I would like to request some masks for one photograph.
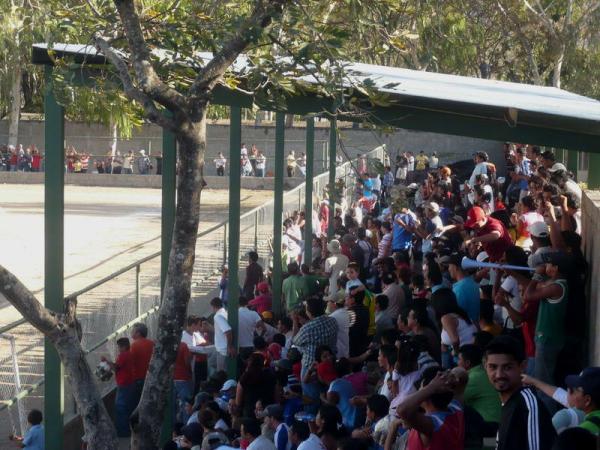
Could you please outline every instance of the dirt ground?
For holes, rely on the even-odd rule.
[[[65,294],[76,291],[113,272],[160,249],[160,227],[161,191],[156,189],[112,188],[65,186]],[[0,264],[18,276],[21,281],[41,299],[43,298],[44,267],[44,189],[42,185],[6,185],[0,185]],[[206,189],[202,194],[200,231],[228,219],[228,191]],[[272,192],[241,190],[242,213],[262,204],[272,196]],[[19,319],[21,315],[0,297],[0,326]]]

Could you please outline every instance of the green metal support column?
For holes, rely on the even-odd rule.
[[[237,349],[238,327],[239,289],[239,263],[240,241],[240,177],[241,169],[240,165],[241,133],[241,107],[233,105],[230,109],[230,151],[229,158],[230,162],[229,181],[229,233],[228,264],[229,268],[228,291],[228,321],[233,331],[233,344]],[[227,366],[229,377],[237,380],[237,358],[228,358]]]
[[[57,102],[53,92],[52,67],[46,66],[45,117],[45,190],[44,219],[45,226],[44,235],[45,254],[44,277],[44,304],[48,309],[59,312],[63,312],[64,284],[64,151],[64,109]],[[44,419],[46,450],[63,450],[64,395],[63,370],[58,354],[50,342],[45,338],[44,369],[45,382],[44,391]]]
[[[329,150],[329,188],[330,192],[334,188],[336,179],[336,169],[337,161],[336,163],[337,145],[337,122],[335,118],[330,120]],[[327,235],[329,240],[333,238],[334,234],[335,203],[332,199],[330,194],[329,199],[329,217]]]
[[[308,117],[306,120],[306,170],[305,193],[305,230],[304,241],[305,245],[304,250],[305,255],[304,256],[305,261],[310,267],[312,262],[312,221],[313,199],[314,158],[314,140],[315,136],[314,129],[314,117]]]
[[[285,113],[276,112],[276,131],[274,179],[274,206],[273,229],[273,284],[272,288],[273,292],[273,312],[276,317],[280,316],[283,310],[282,299],[282,238],[283,204],[285,144]]]
[[[161,193],[162,197],[161,212],[161,293],[163,292],[167,277],[169,257],[172,243],[172,237],[176,212],[176,171],[177,149],[175,137],[173,133],[163,128],[162,133],[162,143],[163,163],[161,181]],[[171,437],[173,428],[172,419],[172,414],[165,414],[161,432],[161,441],[163,444]],[[174,409],[172,395],[169,395],[167,402],[167,412]]]
[[[579,162],[579,154],[577,151],[569,150],[567,152],[567,167],[569,171],[570,171],[577,177],[578,166]]]
[[[600,153],[593,153],[589,153],[588,177],[587,184],[589,189],[600,189]]]

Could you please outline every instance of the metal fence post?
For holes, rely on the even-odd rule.
[[[226,222],[223,229],[224,233],[223,240],[223,265],[227,264],[227,243],[228,231],[228,227],[227,222]]]
[[[141,307],[141,293],[140,276],[141,268],[140,264],[138,264],[135,269],[136,269],[135,279],[136,291],[136,312],[135,316],[138,317],[140,316],[142,308]]]
[[[257,253],[258,251],[258,209],[254,214],[254,248]]]
[[[13,375],[15,384],[14,388],[15,392],[15,398],[21,391],[21,384],[20,375],[17,357],[17,350],[15,340],[15,336],[6,334],[8,335],[0,335],[0,337],[4,337],[9,340],[10,344],[12,359]],[[27,417],[23,409],[22,400],[18,398],[17,403],[17,408],[19,420],[19,431],[20,435],[24,435],[27,423],[26,417]],[[10,411],[7,413],[10,414]]]

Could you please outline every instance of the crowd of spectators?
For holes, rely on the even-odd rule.
[[[148,156],[143,148],[136,152],[131,150],[122,154],[118,150],[114,152],[110,151],[104,156],[95,156],[85,151],[78,150],[69,145],[65,150],[65,173],[132,174],[139,174],[143,175],[152,174],[162,175],[162,154]],[[16,146],[8,145],[0,145],[0,170],[14,172],[43,172],[45,164],[44,153],[34,145],[25,148],[20,144]]]
[[[279,450],[439,450],[481,449],[490,444],[498,450],[595,449],[600,427],[600,367],[583,367],[586,332],[585,288],[588,269],[581,250],[580,187],[553,154],[528,145],[506,144],[507,177],[501,178],[485,152],[474,154],[474,168],[469,179],[458,179],[448,166],[422,152],[410,163],[411,154],[402,155],[381,174],[372,172],[366,157],[359,158],[354,199],[333,205],[324,199],[313,213],[312,242],[304,242],[305,216],[297,211],[283,222],[282,263],[285,273],[281,298],[272,298],[272,272],[264,270],[257,252],[249,252],[244,284],[240,288],[237,331],[228,321],[228,274],[226,266],[219,281],[220,295],[211,300],[211,317],[188,317],[174,369],[176,430],[164,448]],[[122,339],[115,367],[118,387],[116,421],[121,435],[128,434],[127,417],[136,402],[151,350],[143,329],[137,327],[131,343]],[[425,171],[425,179],[416,185],[406,185],[405,169]],[[239,375],[229,379],[225,371],[228,359],[237,358]],[[330,207],[335,208],[332,238],[328,238]],[[306,246],[311,245],[312,261],[305,260]],[[275,318],[273,310],[284,312]]]

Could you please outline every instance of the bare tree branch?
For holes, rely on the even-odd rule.
[[[142,91],[152,99],[174,112],[180,111],[184,109],[185,101],[184,96],[174,89],[170,87],[161,80],[151,63],[151,57],[149,49],[144,38],[139,17],[135,9],[135,5],[133,0],[114,0],[125,31],[131,54],[132,64]]]
[[[92,12],[94,16],[101,20],[101,21],[105,21],[106,19],[98,10],[91,0],[86,0],[87,5],[88,5]]]
[[[164,115],[158,108],[150,96],[135,87],[130,75],[128,65],[122,58],[107,42],[99,33],[95,33],[93,39],[98,50],[103,53],[115,68],[121,80],[125,94],[131,99],[136,101],[143,107],[145,115],[149,120],[157,124],[170,130],[175,130],[175,122]]]
[[[59,329],[59,321],[56,314],[44,307],[26,287],[20,282],[16,276],[0,265],[0,291],[15,308],[20,312],[23,317],[37,329],[45,335],[49,335],[55,332]]]
[[[217,84],[222,76],[240,54],[249,44],[257,39],[258,33],[271,24],[273,16],[281,14],[286,3],[288,3],[292,0],[257,0],[253,13],[244,22],[236,33],[201,71],[189,90],[192,97],[196,97],[203,91],[209,91]]]

